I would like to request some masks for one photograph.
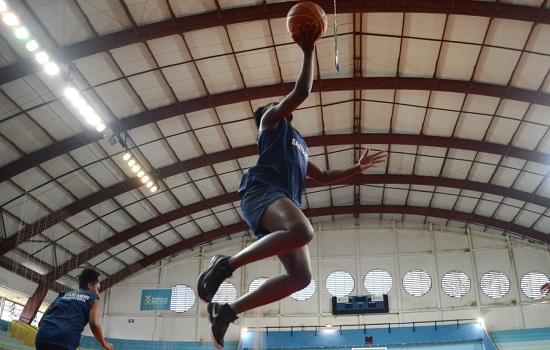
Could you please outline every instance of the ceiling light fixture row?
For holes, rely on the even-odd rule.
[[[4,23],[9,27],[13,27],[13,32],[16,38],[25,42],[25,47],[29,52],[34,53],[34,57],[37,62],[43,66],[45,72],[49,75],[53,76],[60,73],[60,69],[58,65],[50,59],[50,55],[45,51],[27,28],[21,24],[21,21],[15,12],[9,8],[6,0],[0,0],[0,14]],[[64,91],[64,95],[78,111],[83,118],[109,141],[110,146],[120,142],[122,147],[127,149],[125,142],[107,126],[98,114],[82,95],[79,90],[70,83],[70,72],[66,78],[70,85]],[[129,152],[124,154],[123,158],[146,186],[151,192],[155,192],[159,189],[156,181],[146,174],[144,169]]]
[[[45,72],[51,76],[59,74],[60,70],[59,66],[55,62],[51,61],[49,56],[46,51],[43,50],[39,44],[33,37],[27,28],[23,26],[17,14],[9,9],[5,0],[0,0],[0,12],[2,15],[3,22],[8,26],[14,28],[13,32],[16,38],[25,42],[25,46],[28,51],[34,53],[36,61],[43,66]]]
[[[127,150],[123,155],[123,159],[127,164],[130,168],[132,172],[137,174],[138,178],[140,178],[141,182],[146,185],[149,190],[154,193],[158,190],[158,185],[154,179],[148,174],[147,174],[143,168],[130,151]]]

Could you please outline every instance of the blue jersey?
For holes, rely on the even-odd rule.
[[[80,341],[81,335],[88,322],[90,310],[94,302],[98,297],[95,293],[89,290],[79,290],[62,293],[58,296],[47,311],[42,320],[35,341],[39,343],[47,343],[54,344],[65,347],[72,350],[78,348]]]
[[[297,130],[285,119],[278,123],[278,128],[266,130],[260,132],[258,138],[259,158],[256,164],[244,174],[238,192],[242,197],[252,183],[258,182],[283,189],[289,194],[290,198],[298,207],[302,208],[302,195],[304,190],[308,163],[309,152],[306,144],[304,140]]]

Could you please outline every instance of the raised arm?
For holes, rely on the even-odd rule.
[[[103,349],[110,350],[114,348],[112,344],[105,341],[103,334],[102,328],[99,321],[99,317],[101,305],[99,300],[95,300],[90,311],[89,316],[89,322],[90,328],[94,336],[101,345]]]
[[[367,169],[373,167],[377,167],[387,159],[387,153],[384,151],[379,151],[369,156],[370,150],[368,147],[362,155],[358,163],[351,167],[343,169],[333,170],[323,170],[311,162],[308,162],[307,176],[319,183],[323,185],[326,185],[342,181]]]
[[[298,77],[293,90],[279,103],[268,109],[262,118],[259,130],[274,129],[279,122],[294,112],[299,105],[307,99],[311,91],[313,79],[313,54],[315,46],[315,42],[321,33],[316,31],[316,25],[308,25],[306,28],[300,27],[300,36],[297,42],[303,52],[303,58],[301,70]]]

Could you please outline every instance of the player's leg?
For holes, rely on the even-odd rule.
[[[235,269],[252,262],[276,255],[284,255],[306,245],[313,237],[314,232],[310,223],[301,210],[290,200],[286,198],[279,198],[266,208],[260,219],[259,225],[270,233],[231,257],[218,255],[213,258],[206,271],[199,276],[197,288],[199,296],[204,302],[210,302],[221,284]]]
[[[271,204],[264,212],[260,219],[259,226],[271,232],[233,256],[228,261],[229,265],[233,270],[252,262],[276,255],[284,255],[308,244],[313,237],[314,231],[309,221],[300,208],[293,202],[287,198],[280,198]]]
[[[270,278],[253,291],[242,296],[230,305],[235,313],[239,314],[255,308],[264,305],[280,300],[288,296],[297,291],[301,290],[309,285],[312,276],[309,252],[307,245],[284,255],[278,255],[285,269],[285,273],[274,276]]]
[[[255,290],[244,295],[231,304],[227,304],[209,303],[207,309],[211,326],[211,336],[215,346],[219,349],[223,348],[224,342],[224,337],[230,323],[234,322],[238,318],[237,314],[280,300],[308,286],[311,280],[312,274],[308,247],[305,245],[289,253],[278,256],[287,272],[270,278],[261,285]]]

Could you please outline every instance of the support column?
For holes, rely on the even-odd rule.
[[[35,318],[38,311],[49,289],[49,284],[42,282],[40,282],[37,288],[33,294],[28,300],[20,316],[20,320],[30,325]]]

